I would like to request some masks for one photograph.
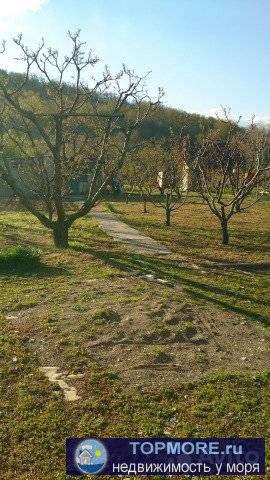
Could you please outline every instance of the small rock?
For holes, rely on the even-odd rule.
[[[64,396],[67,401],[75,401],[79,399],[80,398],[77,393],[76,389],[73,387],[68,385],[64,379],[62,378],[64,374],[58,371],[57,367],[50,367],[46,366],[48,367],[40,367],[40,369],[46,376],[51,382],[57,384],[59,388],[63,391]]]
[[[152,274],[145,274],[144,277],[150,280],[154,280],[154,275]]]
[[[12,360],[14,363],[18,361],[18,360],[17,356],[14,356],[13,355]]]

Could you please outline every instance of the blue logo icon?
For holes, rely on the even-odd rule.
[[[105,466],[107,462],[108,456],[107,451],[105,447],[101,441],[94,439],[84,439],[77,447],[75,453],[75,461],[78,468],[82,473],[89,474],[95,474],[100,472]]]

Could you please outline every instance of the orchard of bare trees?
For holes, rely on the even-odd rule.
[[[224,109],[224,115],[213,128],[207,129],[203,127],[194,140],[180,132],[176,134],[171,132],[167,138],[153,144],[146,158],[134,158],[129,162],[132,167],[132,182],[144,195],[144,206],[147,199],[151,199],[158,206],[164,209],[165,215],[165,225],[171,226],[171,214],[188,201],[192,192],[198,194],[204,202],[206,207],[216,218],[220,225],[222,243],[226,246],[229,242],[229,222],[233,216],[247,211],[261,199],[269,187],[270,164],[269,159],[269,139],[266,132],[251,121],[249,125],[244,127],[240,123],[240,118],[236,122],[230,118],[228,110]],[[159,191],[158,199],[152,192]],[[131,183],[130,177],[127,173],[127,179]]]
[[[259,200],[267,188],[269,176],[269,137],[264,130],[251,122],[249,126],[241,125],[240,121],[233,121],[225,110],[223,118],[199,123],[194,131],[190,128],[188,117],[178,125],[174,115],[172,124],[160,122],[160,115],[167,110],[161,104],[162,90],[158,92],[156,98],[151,98],[146,89],[147,75],[139,75],[124,66],[118,74],[112,74],[108,67],[100,68],[100,61],[81,40],[78,32],[68,34],[71,46],[70,52],[62,56],[57,49],[47,48],[44,39],[34,51],[25,44],[21,35],[15,38],[14,43],[18,51],[18,62],[23,62],[25,69],[22,75],[11,75],[4,71],[0,71],[0,95],[1,117],[0,144],[0,175],[15,197],[46,227],[52,231],[56,247],[64,248],[68,246],[69,229],[76,220],[86,215],[104,196],[111,181],[120,174],[123,192],[138,195],[142,201],[144,214],[148,213],[148,204],[152,203],[164,210],[164,224],[169,227],[172,222],[172,216],[196,192],[220,224],[223,245],[229,244],[229,225],[232,217],[248,210]],[[87,188],[76,202],[72,202],[71,183],[87,173]],[[8,46],[3,44],[2,55],[8,54]]]

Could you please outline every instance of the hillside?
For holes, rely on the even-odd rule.
[[[196,137],[202,127],[209,129],[220,122],[216,118],[208,117],[193,113],[189,113],[179,109],[171,108],[161,105],[151,116],[151,118],[146,119],[139,131],[141,138],[146,139],[154,138],[157,139],[168,136],[171,128],[174,132],[180,131],[184,134],[188,135],[192,138]],[[47,84],[36,76],[32,76],[23,87],[25,93],[29,94],[33,93],[46,100],[46,92]],[[24,77],[23,74],[12,72],[7,72],[4,70],[0,70],[0,76],[9,76],[9,81],[11,86],[15,86],[23,82]],[[113,100],[113,95],[106,94],[98,100],[103,104],[105,104]],[[65,84],[66,93],[74,96],[75,88],[70,84]]]

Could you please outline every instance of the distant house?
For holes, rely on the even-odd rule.
[[[175,186],[177,188],[177,182],[176,177],[180,174],[181,184],[180,190],[183,192],[187,192],[189,185],[189,170],[188,166],[185,161],[178,166],[178,175],[176,171],[169,172],[163,171],[158,172],[157,179],[157,183],[158,187],[162,194],[166,188]],[[174,184],[175,181],[175,185]]]
[[[82,465],[91,465],[92,461],[92,459],[93,455],[88,451],[90,450],[85,449],[78,455],[79,459],[79,464]]]

